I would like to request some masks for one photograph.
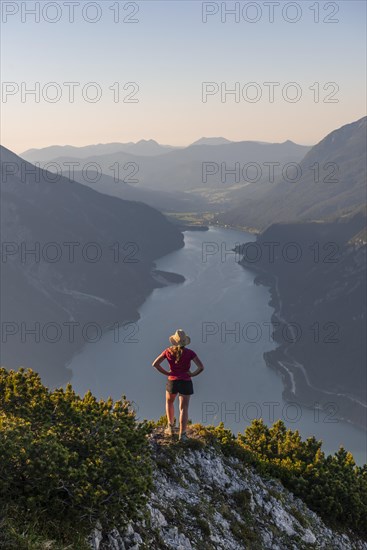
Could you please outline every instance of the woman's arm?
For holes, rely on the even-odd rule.
[[[197,370],[191,373],[190,371],[189,374],[191,377],[199,375],[204,369],[204,366],[198,356],[197,356],[191,360],[198,366]]]
[[[154,361],[152,364],[153,367],[160,372],[165,375],[168,376],[169,374],[171,374],[161,367],[161,363],[165,358],[164,352],[162,352]]]

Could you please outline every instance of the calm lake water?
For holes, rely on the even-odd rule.
[[[282,380],[278,374],[266,367],[263,357],[263,352],[277,347],[271,338],[270,318],[273,310],[268,304],[270,297],[268,289],[254,284],[254,274],[236,263],[239,258],[230,250],[237,244],[255,240],[255,236],[248,233],[222,228],[210,228],[207,232],[185,231],[185,247],[164,257],[157,262],[157,269],[182,274],[186,279],[184,283],[155,289],[140,309],[140,321],[106,334],[98,342],[87,344],[69,365],[73,372],[72,385],[82,395],[89,389],[98,397],[119,399],[123,393],[133,402],[138,418],[158,418],[164,413],[165,377],[150,366],[152,362],[169,344],[168,337],[178,328],[183,328],[191,337],[190,348],[196,351],[206,369],[200,376],[193,378],[194,394],[191,399],[189,415],[193,422],[216,425],[221,421],[235,433],[243,431],[253,418],[261,416],[268,425],[280,417],[291,429],[298,429],[303,437],[314,435],[323,441],[323,450],[332,453],[342,444],[351,451],[358,463],[366,462],[366,433],[336,418],[328,418],[327,412],[310,410],[296,403],[288,404],[282,398]]]

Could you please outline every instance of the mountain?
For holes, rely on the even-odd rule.
[[[112,154],[120,152],[125,152],[137,155],[152,156],[163,154],[175,148],[174,146],[164,145],[160,145],[154,140],[141,140],[137,142],[99,144],[77,147],[68,145],[62,146],[56,145],[38,149],[34,148],[25,151],[19,155],[26,160],[33,163],[38,162],[48,162],[57,157],[66,156],[73,158],[87,158],[91,156],[97,156],[107,154]]]
[[[202,137],[196,141],[191,144],[192,146],[197,145],[221,145],[229,143],[231,143],[231,141],[225,138],[221,137],[213,137],[205,138],[207,137]]]
[[[273,222],[304,220],[308,221],[324,219],[348,208],[357,207],[364,203],[366,190],[366,130],[367,116],[354,122],[343,126],[330,133],[310,150],[300,163],[300,175],[289,173],[288,180],[295,178],[295,182],[287,181],[283,178],[268,186],[269,190],[258,201],[256,198],[242,201],[234,208],[224,213],[217,218],[220,223],[263,229]]]
[[[84,172],[78,171],[73,172],[73,180],[89,187],[101,193],[131,201],[140,201],[161,211],[166,212],[190,212],[198,209],[205,210],[208,206],[201,197],[192,197],[190,194],[177,191],[175,192],[153,190],[138,186],[130,185],[120,180],[116,181],[114,177],[103,174],[99,174],[91,169],[89,169],[87,175]]]
[[[143,139],[135,143],[126,144],[122,150],[129,153],[136,155],[149,156],[153,156],[160,155],[167,152],[171,150],[179,149],[180,148],[168,145],[161,145],[153,139],[145,140]]]
[[[300,163],[302,174],[298,181],[290,183],[281,179],[260,197],[248,195],[248,200],[240,202],[237,207],[217,216],[217,223],[250,228],[259,231],[255,245],[248,243],[243,246],[242,266],[257,271],[256,282],[270,287],[272,298],[270,303],[276,308],[272,320],[277,348],[264,355],[267,365],[281,373],[285,386],[284,398],[313,408],[315,401],[322,408],[333,404],[337,417],[354,423],[366,429],[367,398],[366,393],[366,288],[366,126],[367,118],[363,117],[332,132],[311,149]],[[330,168],[335,171],[333,182],[321,174],[326,170],[330,174]],[[315,166],[320,168],[320,182],[314,180]]]
[[[194,145],[181,149],[176,149],[157,156],[133,155],[123,151],[86,157],[60,156],[51,160],[65,176],[70,173],[70,161],[76,171],[80,171],[91,166],[106,175],[116,177],[129,183],[129,174],[133,172],[138,185],[146,189],[175,192],[185,192],[198,199],[199,207],[204,200],[207,208],[228,208],[238,203],[241,197],[247,196],[248,190],[251,186],[250,196],[260,197],[267,189],[266,183],[269,168],[265,163],[273,162],[278,163],[274,170],[276,178],[284,164],[291,162],[299,162],[311,148],[290,142],[280,143],[261,143],[250,141],[225,143],[217,145]],[[46,164],[41,159],[37,159],[42,167]],[[236,175],[226,172],[236,169]]]
[[[275,309],[272,319],[274,331],[273,336],[278,345],[276,349],[264,354],[267,365],[281,374],[285,385],[284,395],[287,400],[301,403],[312,409],[317,402],[321,410],[330,412],[330,421],[347,420],[367,430],[367,411],[366,344],[365,335],[367,331],[365,303],[366,305],[366,207],[359,207],[342,216],[323,222],[293,222],[272,224],[257,237],[257,261],[249,248],[243,247],[244,254],[241,262],[244,267],[258,271],[256,282],[270,287],[272,298],[270,303]]]
[[[64,383],[71,375],[64,365],[86,341],[98,340],[106,329],[120,322],[134,321],[138,319],[138,309],[151,291],[161,284],[154,275],[154,260],[183,246],[183,234],[158,211],[140,202],[131,202],[104,195],[76,182],[60,176],[56,182],[54,175],[30,164],[1,146],[1,231],[2,235],[1,290],[1,305],[3,333],[1,362],[9,368],[21,365],[37,368],[48,384]],[[173,280],[182,281],[182,277],[176,276]]]

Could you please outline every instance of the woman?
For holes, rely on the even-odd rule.
[[[198,375],[204,370],[204,366],[194,351],[186,347],[191,341],[182,329],[178,329],[174,335],[169,337],[170,342],[172,346],[164,350],[155,360],[152,364],[157,370],[168,377],[166,385],[166,410],[168,425],[166,432],[169,435],[173,435],[174,429],[174,402],[178,392],[179,395],[180,416],[179,427],[179,438],[182,442],[188,440],[186,433],[188,418],[188,410],[190,395],[193,395],[193,384],[191,378]],[[169,372],[162,368],[161,364],[166,358],[170,368]],[[190,373],[190,364],[192,359],[197,366],[197,370]]]

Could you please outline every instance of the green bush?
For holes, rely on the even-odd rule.
[[[349,529],[363,538],[367,539],[367,465],[360,467],[356,466],[352,454],[342,448],[333,455],[326,456],[321,449],[323,443],[312,437],[302,440],[298,431],[289,430],[280,419],[269,428],[261,419],[254,419],[244,432],[235,437],[231,431],[225,428],[222,422],[217,426],[192,425],[192,432],[207,444],[212,445],[225,455],[237,457],[243,466],[253,466],[262,477],[280,479],[283,485],[304,501],[308,507],[320,515],[327,524],[335,529]]]
[[[360,467],[356,466],[352,454],[341,448],[333,455],[325,456],[321,449],[322,443],[311,437],[302,442],[298,431],[287,430],[283,422],[279,420],[269,429],[261,419],[257,419],[246,429],[244,434],[239,434],[237,440],[240,445],[258,460],[258,469],[280,479],[286,487],[303,500],[310,508],[316,512],[330,525],[336,528],[348,528],[366,538],[367,534],[367,466]]]
[[[20,550],[84,548],[85,537],[99,519],[105,531],[114,526],[123,528],[127,521],[137,519],[144,507],[152,487],[152,464],[147,435],[155,426],[164,426],[165,420],[137,422],[130,402],[123,396],[121,400],[114,402],[110,399],[97,401],[89,391],[84,397],[77,396],[69,384],[65,389],[50,390],[43,385],[38,375],[30,370],[9,371],[0,368],[0,547]],[[342,448],[332,456],[325,456],[318,441],[313,436],[303,442],[298,431],[287,430],[283,422],[279,421],[269,428],[260,420],[254,420],[244,433],[236,437],[221,423],[218,427],[191,424],[190,435],[194,436],[193,447],[198,448],[205,444],[212,445],[226,456],[235,456],[240,460],[238,467],[254,466],[261,475],[280,479],[283,484],[323,518],[332,527],[352,530],[360,536],[367,537],[367,466],[357,467],[352,455]],[[235,504],[243,509],[247,509],[249,496],[245,491],[233,496]],[[166,445],[167,460],[173,460]]]
[[[115,403],[111,399],[97,401],[89,391],[84,397],[77,396],[69,384],[66,389],[49,390],[42,384],[38,375],[31,370],[8,371],[0,368],[0,517],[16,516],[37,529],[37,525],[48,535],[88,532],[98,519],[105,530],[115,525],[122,526],[129,520],[137,518],[141,509],[145,503],[151,487],[151,459],[146,436],[149,430],[147,422],[137,423],[132,409],[125,397]]]
[[[248,509],[250,505],[251,501],[251,493],[247,490],[240,490],[235,492],[231,494],[231,496],[236,504],[238,506],[242,509]]]

